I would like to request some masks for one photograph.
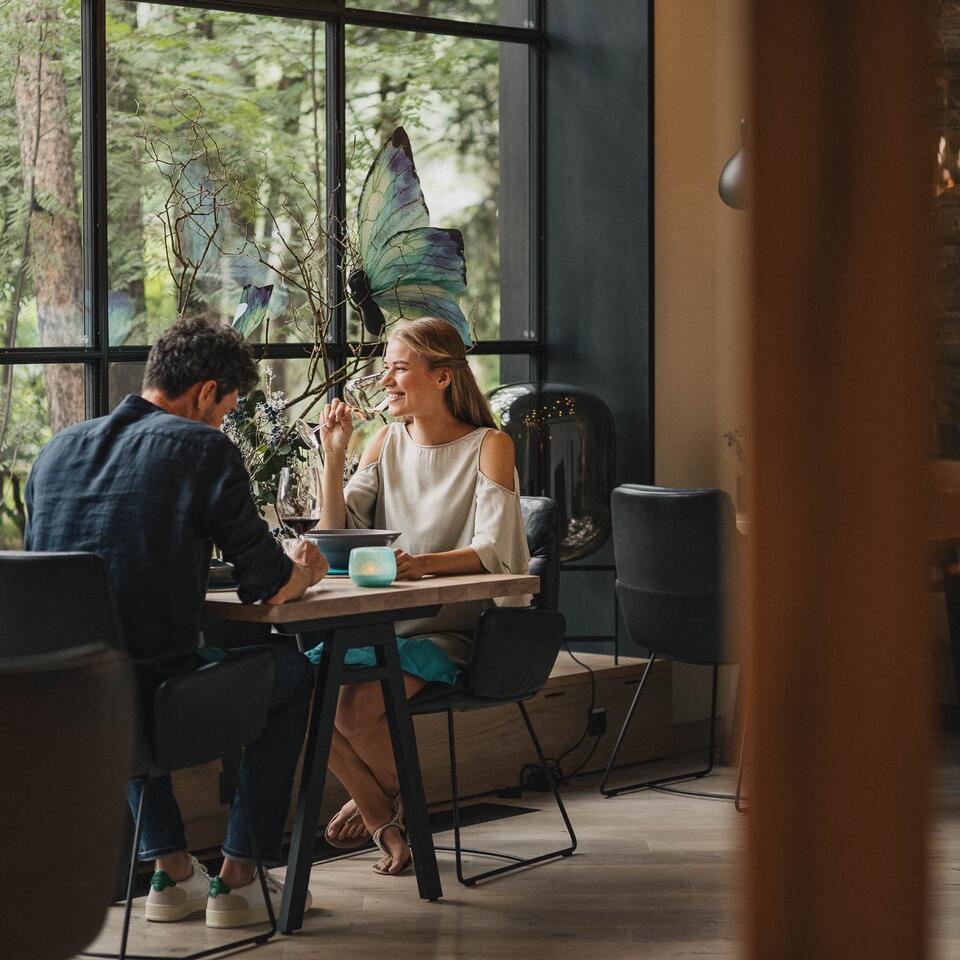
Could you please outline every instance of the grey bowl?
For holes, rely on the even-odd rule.
[[[320,530],[309,531],[302,536],[315,543],[327,559],[332,573],[346,573],[348,569],[350,551],[355,547],[390,545],[402,534],[398,531],[352,529]]]

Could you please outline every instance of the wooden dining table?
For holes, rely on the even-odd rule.
[[[275,625],[281,633],[295,635],[302,651],[324,644],[316,675],[279,924],[285,935],[300,929],[302,923],[340,686],[373,680],[381,683],[420,898],[433,901],[442,896],[411,715],[406,697],[396,641],[395,622],[434,616],[444,604],[537,593],[540,578],[526,575],[478,574],[396,582],[386,587],[368,588],[355,586],[348,578],[329,576],[296,601],[275,605],[241,603],[235,592],[209,591],[203,612],[207,618]],[[356,647],[374,647],[376,667],[345,667],[345,652]]]

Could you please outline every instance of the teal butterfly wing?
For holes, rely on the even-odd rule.
[[[402,231],[429,226],[429,214],[414,163],[409,139],[403,128],[398,127],[376,156],[363,185],[358,209],[359,245],[365,269],[392,236]]]
[[[347,288],[351,299],[360,312],[366,329],[378,337],[385,326],[384,309],[396,316],[409,317],[435,315],[451,322],[468,345],[472,343],[467,322],[455,298],[466,288],[466,271],[461,231],[429,227],[429,214],[414,164],[411,146],[403,128],[397,128],[378,154],[365,180],[358,209],[361,264],[347,279]]]
[[[425,227],[399,233],[391,237],[376,257],[364,265],[374,296],[399,284],[426,283],[440,287],[452,294],[460,294],[466,289],[466,269],[462,234],[459,230]]]
[[[111,346],[123,346],[133,331],[135,316],[135,303],[132,297],[123,292],[110,290],[108,296],[108,326]]]
[[[259,327],[267,317],[267,309],[273,290],[273,284],[260,287],[249,284],[244,286],[239,303],[236,309],[232,325],[243,337],[247,337]]]
[[[377,294],[377,302],[388,312],[398,318],[411,319],[423,316],[431,316],[446,320],[456,329],[467,348],[473,345],[468,323],[455,297],[442,287],[425,282],[401,284]]]

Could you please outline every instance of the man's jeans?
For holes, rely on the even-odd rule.
[[[252,863],[254,859],[248,837],[242,797],[249,802],[249,812],[261,857],[267,867],[279,863],[283,828],[289,805],[296,764],[302,746],[313,679],[310,663],[303,655],[290,648],[271,644],[239,648],[229,654],[269,650],[274,656],[276,671],[266,724],[259,738],[244,750],[239,775],[239,789],[231,808],[226,839],[222,847],[223,855],[237,861]],[[146,780],[139,854],[140,860],[150,860],[188,848],[181,813],[174,795],[169,774]],[[128,800],[134,816],[137,812],[143,781],[129,781]]]

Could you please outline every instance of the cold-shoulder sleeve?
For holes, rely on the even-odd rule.
[[[357,471],[344,488],[344,498],[346,510],[346,527],[354,529],[369,529],[375,526],[376,508],[380,490],[380,463],[377,461]]]
[[[478,555],[485,570],[492,573],[528,574],[530,559],[519,501],[519,478],[514,471],[514,490],[509,490],[487,477],[478,470],[474,532],[470,546]],[[496,598],[495,603],[499,606],[528,606],[532,600],[531,594],[511,597]]]

